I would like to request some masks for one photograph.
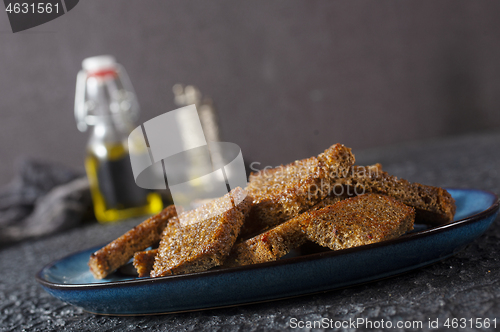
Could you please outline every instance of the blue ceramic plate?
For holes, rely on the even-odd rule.
[[[115,315],[134,315],[168,313],[229,306],[278,299],[324,291],[366,282],[395,275],[433,263],[453,255],[482,234],[497,217],[500,199],[494,194],[486,191],[467,189],[448,189],[458,205],[454,222],[440,226],[426,229],[424,225],[416,225],[417,231],[389,241],[337,251],[326,251],[307,254],[272,262],[234,268],[220,269],[184,275],[155,278],[136,278],[117,273],[104,280],[97,280],[90,274],[87,264],[90,254],[99,248],[93,248],[71,255],[47,265],[37,273],[36,279],[46,291],[65,302],[78,306],[91,313]]]

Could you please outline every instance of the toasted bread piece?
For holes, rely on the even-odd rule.
[[[192,211],[181,214],[178,218],[174,218],[165,230],[155,260],[151,276],[155,277],[204,271],[212,267],[221,265],[229,253],[238,235],[243,222],[251,207],[253,198],[247,195],[245,191],[239,187],[222,197],[214,200]]]
[[[149,276],[154,264],[155,258],[158,252],[158,249],[151,249],[151,250],[136,252],[133,259],[133,265],[136,269],[139,277],[145,277]]]
[[[305,243],[307,239],[300,227],[300,219],[307,214],[301,214],[271,229],[242,242],[235,244],[230,253],[227,259],[224,263],[224,267],[230,267],[246,265],[277,260],[287,254],[293,249],[298,247]],[[349,197],[348,195],[343,194],[338,196],[334,195],[325,198],[315,205],[308,211],[314,211],[333,204]]]
[[[435,225],[446,223],[453,220],[456,209],[455,201],[452,197],[446,190],[442,188],[424,185],[417,183],[411,183],[404,179],[400,179],[385,172],[381,168],[380,163],[368,169],[364,170],[363,167],[358,167],[347,177],[339,178],[337,182],[351,187],[353,192],[357,194],[371,192],[391,196],[395,198],[399,201],[415,208],[416,212],[416,217],[419,222]]]
[[[415,217],[414,209],[403,204],[391,197],[377,194],[365,194],[343,200],[319,210],[304,213],[300,221],[300,226],[308,239],[317,243],[322,246],[335,250],[359,246],[395,238],[412,229]]]
[[[228,258],[224,263],[224,267],[231,267],[266,262],[276,260],[290,252],[290,250],[296,248],[301,245],[306,241],[306,236],[301,230],[299,221],[302,215],[300,215],[275,227],[265,232],[247,240],[239,243],[234,246]]]
[[[270,228],[294,217],[307,210],[329,195],[330,191],[328,184],[334,179],[345,176],[349,171],[355,160],[350,149],[340,144],[335,144],[316,157],[296,161],[290,164],[269,170],[264,170],[250,174],[249,183],[246,189],[249,194],[254,198],[254,202],[249,219],[245,224],[242,233],[248,235]]]
[[[128,260],[133,257],[134,253],[145,249],[160,242],[162,232],[166,227],[170,219],[177,216],[176,207],[172,204],[158,214],[151,217],[123,235],[110,243],[101,249],[91,254],[88,264],[93,275],[97,279],[102,279],[114,271],[119,267],[127,263]]]

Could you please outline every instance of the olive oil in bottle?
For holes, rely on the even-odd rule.
[[[160,212],[163,207],[161,196],[157,193],[141,188],[135,183],[134,176],[132,171],[127,139],[134,126],[133,121],[138,112],[138,106],[131,86],[123,68],[117,64],[111,56],[101,56],[85,59],[83,63],[83,70],[78,74],[75,102],[75,112],[79,129],[84,132],[88,126],[92,126],[92,131],[87,147],[87,153],[85,164],[94,206],[94,210],[97,220],[101,222],[107,222]]]
[[[160,195],[138,187],[134,181],[131,167],[129,154],[125,151],[121,145],[109,146],[109,159],[105,158],[99,158],[94,152],[89,151],[86,158],[85,165],[91,189],[96,217],[100,221],[114,221],[142,215],[153,214],[161,211],[163,204]]]

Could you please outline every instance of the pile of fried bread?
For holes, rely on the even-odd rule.
[[[181,209],[171,205],[91,255],[89,262],[90,269],[95,278],[103,279],[133,258],[133,264],[139,276],[157,277],[205,271],[216,266],[231,267],[278,260],[292,250],[308,242],[314,242],[324,247],[336,250],[369,244],[399,237],[413,228],[415,220],[423,224],[436,225],[452,222],[456,208],[454,200],[445,189],[409,182],[383,172],[381,165],[360,166],[354,165],[355,158],[350,149],[341,144],[335,144],[316,157],[296,161],[287,165],[252,173],[245,189],[237,187],[222,197],[212,200],[194,210],[176,213]]]

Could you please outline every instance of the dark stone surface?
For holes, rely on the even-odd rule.
[[[427,326],[428,319],[439,319],[442,324],[446,318],[500,318],[500,225],[497,220],[484,235],[453,257],[427,267],[416,270],[397,277],[339,290],[296,298],[230,308],[168,315],[137,317],[111,317],[88,314],[73,306],[63,303],[44,292],[34,279],[34,275],[43,265],[70,253],[109,241],[127,230],[140,220],[130,220],[119,224],[109,225],[89,225],[50,237],[9,247],[0,251],[0,267],[2,272],[0,282],[0,331],[22,330],[37,331],[53,330],[70,331],[127,331],[148,330],[193,331],[205,330],[210,331],[280,331],[289,328],[290,319],[294,317],[300,320],[319,320],[323,318],[341,320],[361,318],[386,321],[419,320]],[[431,185],[480,188],[500,193],[500,157],[497,150],[500,145],[500,134],[493,133],[487,135],[462,137],[443,141],[432,141],[381,148],[357,153],[359,164],[382,162],[386,170],[396,175]]]

